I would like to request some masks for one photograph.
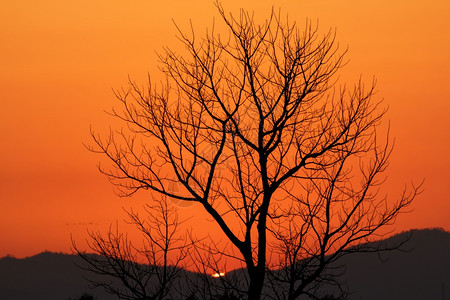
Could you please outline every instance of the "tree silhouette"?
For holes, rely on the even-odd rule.
[[[286,298],[293,299],[305,293],[313,297],[319,283],[327,279],[325,271],[331,262],[346,254],[359,251],[357,244],[368,241],[386,225],[393,223],[397,215],[407,207],[419,191],[419,187],[406,188],[396,201],[390,201],[379,192],[392,148],[388,131],[380,136],[378,128],[386,111],[379,100],[374,99],[375,81],[368,88],[360,81],[351,88],[337,85],[337,72],[343,67],[345,51],[340,51],[333,30],[321,36],[317,27],[307,22],[302,30],[295,24],[281,20],[280,14],[272,12],[264,24],[257,24],[252,15],[242,10],[238,17],[226,13],[220,4],[216,3],[221,19],[226,26],[228,36],[210,29],[203,38],[179,30],[179,39],[187,51],[181,56],[167,47],[159,57],[167,81],[156,88],[151,81],[144,87],[130,80],[129,87],[115,93],[122,106],[111,113],[126,124],[125,128],[105,136],[92,132],[95,145],[91,150],[106,155],[112,163],[112,167],[100,168],[120,190],[121,195],[129,196],[140,190],[147,190],[156,195],[185,203],[197,203],[217,224],[230,242],[228,247],[218,246],[214,240],[209,241],[208,251],[240,260],[247,271],[248,284],[240,296],[260,300],[264,285]],[[267,269],[280,269],[277,273],[266,276]]]
[[[153,205],[147,205],[145,211],[147,215],[144,219],[137,212],[128,211],[128,222],[136,226],[143,237],[143,246],[138,246],[132,243],[124,233],[120,232],[117,223],[115,228],[111,227],[105,237],[99,232],[89,232],[88,248],[92,254],[85,253],[78,248],[73,240],[73,250],[83,259],[86,264],[79,267],[95,274],[110,277],[100,281],[98,276],[93,279],[88,279],[94,287],[103,287],[108,293],[116,295],[121,299],[165,299],[169,295],[173,295],[173,289],[183,267],[183,261],[188,253],[189,246],[185,238],[179,235],[178,228],[182,223],[178,218],[177,211],[166,202],[155,199]]]

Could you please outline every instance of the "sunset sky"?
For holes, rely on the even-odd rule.
[[[156,53],[166,46],[176,49],[179,45],[173,20],[183,29],[189,29],[189,19],[200,36],[218,15],[211,0],[182,1],[178,0],[155,1],[145,0],[122,1],[116,0],[38,1],[16,0],[3,2],[0,16],[0,257],[10,254],[19,257],[30,256],[45,250],[70,252],[70,233],[78,240],[84,239],[86,230],[106,230],[109,224],[124,217],[122,208],[141,204],[149,195],[140,194],[130,199],[121,199],[114,194],[113,187],[96,167],[102,157],[87,151],[84,144],[91,144],[90,128],[103,133],[114,120],[104,113],[117,104],[112,91],[127,85],[128,76],[144,84],[148,71],[157,81],[160,77]],[[258,19],[265,19],[272,6],[302,25],[307,18],[318,23],[322,33],[336,27],[339,44],[344,49],[348,47],[348,65],[343,69],[341,77],[351,84],[361,77],[370,83],[373,77],[377,77],[377,94],[389,108],[387,116],[395,142],[385,189],[393,200],[400,194],[404,185],[425,180],[424,190],[411,207],[411,213],[401,214],[392,230],[396,232],[413,228],[440,227],[450,231],[450,0],[408,1],[369,0],[365,1],[348,0],[338,1],[325,0],[241,1],[231,0],[222,2],[226,10],[236,13],[240,7],[254,12]],[[195,207],[180,208],[187,217],[196,214]],[[218,229],[212,225],[207,228],[213,232]]]

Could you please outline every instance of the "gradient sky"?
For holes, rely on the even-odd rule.
[[[139,82],[144,82],[147,72],[159,79],[155,52],[167,46],[177,49],[176,31],[172,19],[182,28],[188,28],[190,18],[200,35],[217,15],[212,1],[200,0],[193,1],[169,0],[160,2],[147,0],[120,1],[116,0],[39,1],[15,0],[3,2],[0,13],[0,257],[9,254],[19,257],[32,255],[42,251],[70,251],[70,233],[82,240],[87,229],[104,230],[110,223],[123,218],[122,207],[136,206],[150,197],[142,193],[133,199],[121,199],[114,195],[112,185],[97,171],[96,166],[101,157],[88,152],[82,143],[90,143],[89,129],[106,130],[113,120],[103,112],[117,104],[111,90],[126,86],[128,74]],[[350,84],[362,75],[369,83],[374,75],[378,81],[378,95],[390,108],[387,117],[390,121],[392,135],[396,140],[385,188],[394,199],[400,193],[404,184],[425,180],[425,191],[413,204],[410,213],[401,215],[392,230],[399,231],[415,228],[442,227],[450,231],[450,4],[449,0],[409,1],[368,0],[320,1],[265,1],[245,1],[245,9],[255,11],[257,18],[265,18],[273,5],[303,25],[307,17],[318,22],[323,33],[330,28],[337,28],[337,39],[342,47],[349,47],[349,62],[342,75]],[[231,0],[224,3],[225,9],[236,13],[243,1]],[[195,213],[195,207],[180,208],[187,217]],[[211,224],[210,231],[217,230]]]

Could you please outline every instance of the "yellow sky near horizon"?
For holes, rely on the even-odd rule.
[[[87,227],[95,230],[107,228],[110,223],[123,218],[122,206],[133,205],[135,200],[120,199],[113,194],[112,185],[95,169],[100,157],[87,151],[82,143],[90,143],[89,126],[99,130],[107,129],[111,120],[104,112],[116,104],[112,90],[126,85],[128,76],[144,83],[147,72],[158,79],[157,56],[155,51],[161,51],[163,46],[178,47],[173,19],[183,29],[188,29],[190,18],[200,37],[218,16],[212,1],[165,1],[161,3],[146,0],[124,1],[89,1],[20,0],[3,3],[0,13],[0,165],[0,257],[10,254],[20,257],[35,254],[46,249],[53,251],[70,251],[70,233],[82,238]],[[350,48],[347,57],[350,61],[341,75],[351,84],[361,76],[369,83],[374,75],[378,79],[377,94],[389,108],[388,116],[396,145],[391,161],[386,188],[393,197],[399,194],[404,184],[425,179],[425,191],[413,204],[411,213],[401,215],[393,230],[405,230],[410,228],[439,227],[450,230],[450,154],[450,34],[450,2],[445,0],[423,1],[325,1],[242,1],[230,0],[223,3],[225,9],[236,13],[240,7],[254,11],[258,18],[264,19],[273,5],[302,26],[307,18],[317,21],[322,32],[335,27],[341,48]],[[185,208],[188,215],[194,213],[192,208]]]

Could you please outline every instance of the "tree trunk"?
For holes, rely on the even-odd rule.
[[[264,282],[265,274],[265,269],[264,267],[262,268],[258,266],[252,274],[250,274],[250,284],[248,292],[248,300],[259,300],[261,297],[262,290]]]

